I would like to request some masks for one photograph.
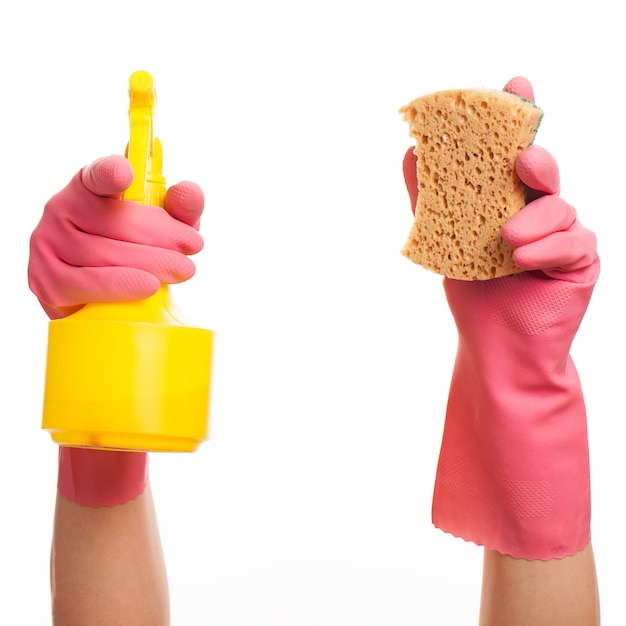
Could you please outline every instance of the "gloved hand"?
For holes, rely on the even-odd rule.
[[[47,202],[42,218],[32,234],[28,272],[29,285],[52,320],[71,314],[90,302],[119,302],[143,299],[155,294],[161,284],[183,282],[194,274],[195,266],[187,256],[199,252],[204,242],[197,231],[204,204],[202,190],[195,183],[183,182],[167,190],[164,209],[121,200],[122,193],[132,182],[133,174],[130,162],[119,155],[98,159],[77,173],[66,187]],[[82,506],[112,506],[126,502],[142,494],[148,481],[148,457],[147,453],[59,447],[58,489],[61,495]]]
[[[168,189],[164,209],[120,200],[122,192],[132,183],[132,166],[123,156],[111,156],[97,160],[77,173],[65,188],[48,201],[40,221],[31,237],[28,273],[29,285],[50,318],[55,319],[71,314],[90,302],[120,302],[142,299],[153,295],[161,284],[178,283],[189,279],[195,273],[195,264],[187,257],[202,250],[203,240],[197,230],[204,203],[202,190],[192,182],[183,182]]]
[[[493,280],[470,282],[444,279],[445,292],[457,327],[459,339],[433,496],[433,522],[437,527],[456,536],[518,558],[547,560],[577,553],[590,542],[590,478],[585,406],[579,379],[569,351],[591,297],[600,269],[595,236],[581,225],[573,208],[559,197],[559,169],[553,157],[540,147],[530,146],[517,158],[516,171],[528,189],[528,205],[505,224],[502,237],[514,248],[514,261],[526,272]],[[532,89],[526,79],[516,78],[504,88],[532,100]],[[404,164],[407,183],[416,167],[408,152]],[[413,208],[417,197],[417,185],[409,189]]]

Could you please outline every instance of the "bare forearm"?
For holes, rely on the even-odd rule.
[[[166,574],[151,491],[149,486],[143,494],[125,504],[97,508],[77,505],[58,494],[57,498],[51,558],[51,577],[53,620],[55,626],[103,625],[166,626],[169,622],[169,602]]]
[[[592,547],[590,543],[585,549],[572,556],[545,561],[517,559],[491,550],[485,550],[480,622],[480,626],[498,626],[502,624],[514,626],[597,626],[601,623],[595,565]]]

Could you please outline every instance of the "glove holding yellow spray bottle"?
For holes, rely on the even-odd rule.
[[[194,451],[208,436],[208,423],[213,331],[188,326],[175,309],[168,286],[163,283],[157,293],[147,299],[131,302],[88,304],[66,318],[53,320],[49,324],[48,349],[42,427],[50,433],[54,441],[62,446],[128,451]],[[130,138],[126,153],[134,172],[133,182],[123,194],[124,200],[164,207],[166,186],[162,171],[162,148],[154,129],[156,97],[153,79],[149,73],[140,70],[130,76],[129,107]]]

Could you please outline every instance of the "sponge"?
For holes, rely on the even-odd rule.
[[[459,280],[484,280],[521,272],[513,262],[511,248],[502,239],[501,226],[524,206],[524,187],[514,169],[517,155],[532,143],[544,113],[533,103],[509,92],[486,89],[456,89],[436,92],[416,99],[399,110],[410,127],[410,134],[416,141],[418,196],[414,222],[402,254],[412,261],[439,274]]]

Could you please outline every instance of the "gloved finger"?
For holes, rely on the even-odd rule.
[[[29,272],[29,285],[48,313],[51,308],[60,316],[69,313],[87,303],[124,302],[144,299],[156,293],[161,284],[155,276],[148,272],[134,268],[124,267],[73,267],[59,262],[53,269],[55,280],[42,281],[42,274],[37,272]]]
[[[532,202],[508,220],[502,229],[503,239],[512,247],[517,248],[542,239],[556,232],[564,231],[572,227],[577,218],[576,210],[558,196],[551,195],[542,197]]]
[[[99,196],[119,198],[123,192],[129,187],[133,179],[133,172],[131,164],[127,159],[120,155],[114,155],[101,158],[82,168],[80,175],[83,183],[87,190]]]
[[[522,76],[516,76],[507,82],[503,90],[507,92],[515,94],[532,102],[535,102],[534,92],[531,84],[529,80]]]
[[[86,189],[99,196],[113,198],[120,198],[122,193],[131,184],[133,177],[132,166],[126,158],[117,155],[99,159],[82,169],[81,174],[82,181]],[[201,188],[193,182],[184,181],[166,190],[165,208],[170,215],[180,221],[197,229],[204,205],[204,197]]]
[[[596,240],[595,234],[584,227],[577,221],[570,229],[558,232],[516,249],[513,254],[513,258],[517,266],[525,270],[542,270],[551,275],[550,271],[557,271],[563,279],[565,274],[591,267],[597,261]]]
[[[195,254],[203,248],[203,239],[196,229],[171,216],[162,208],[154,206],[145,206],[127,201],[108,199],[101,205],[100,210],[92,212],[89,216],[82,216],[78,224],[88,224],[82,230],[108,238],[117,240],[169,249],[186,254]]]
[[[414,148],[410,147],[406,152],[403,161],[403,171],[405,183],[409,196],[413,214],[415,215],[416,205],[419,192],[417,173],[417,157],[414,153]]]
[[[106,238],[171,249],[186,254],[195,254],[203,248],[203,239],[196,229],[171,216],[160,207],[142,205],[109,197],[101,197],[85,192],[78,177],[74,177],[66,189],[57,194],[47,203],[42,220],[36,230],[38,238],[40,232],[50,232],[49,238],[64,242],[64,247],[76,234],[87,233]]]
[[[88,267],[130,267],[148,272],[153,275],[162,283],[168,284],[184,282],[193,276],[195,272],[195,263],[184,254],[165,248],[161,248],[111,239],[95,238],[90,235],[82,234],[74,238],[73,245],[60,248],[56,251],[55,261],[75,268]],[[62,277],[56,276],[57,281]]]
[[[560,190],[560,174],[558,165],[555,158],[547,150],[536,145],[531,145],[518,155],[516,162],[516,170],[519,177],[526,186],[534,190],[547,194],[558,194]]]
[[[195,183],[188,181],[184,181],[170,187],[167,191],[165,201],[165,209],[171,216],[180,221],[197,229],[199,228],[200,220],[204,207],[204,196],[201,188]]]

